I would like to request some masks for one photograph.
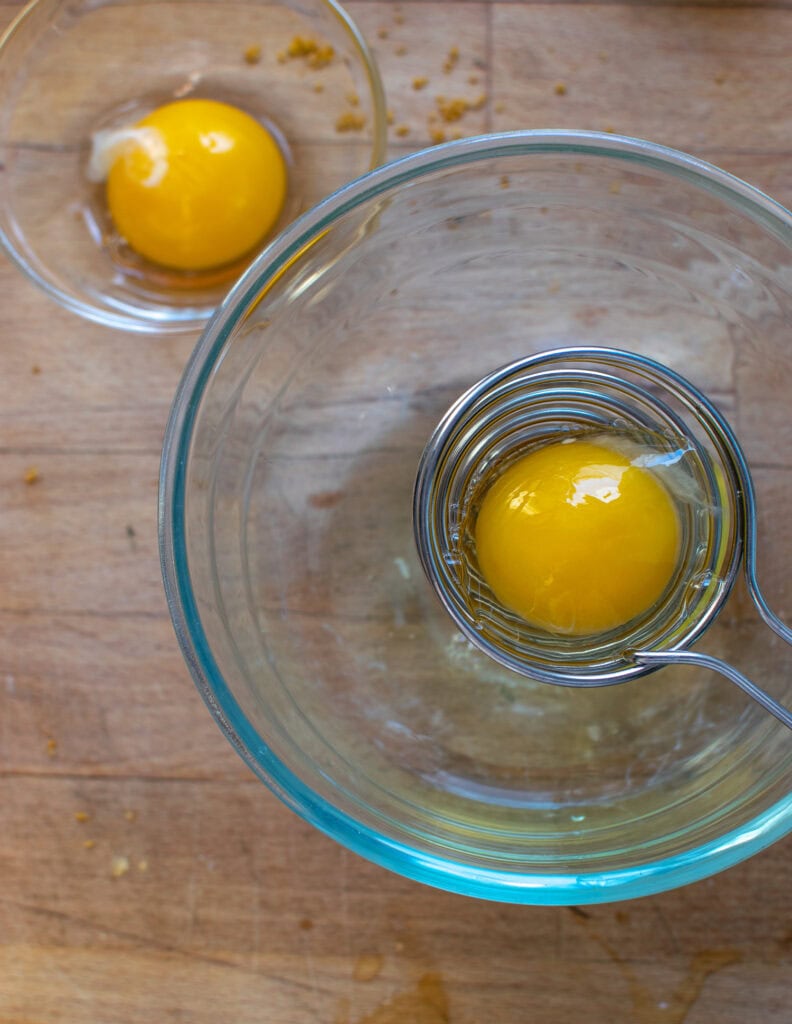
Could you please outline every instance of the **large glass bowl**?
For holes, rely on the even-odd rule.
[[[461,392],[499,365],[552,347],[602,344],[652,356],[694,381],[732,422],[753,466],[759,502],[759,572],[770,603],[787,613],[792,489],[792,216],[772,200],[727,174],[688,156],[641,141],[587,133],[537,131],[465,140],[407,157],[353,182],[302,218],[267,249],[236,286],[201,338],[179,389],[165,441],[161,488],[161,550],[166,588],[179,639],[199,689],[229,739],[254,771],[296,812],[362,855],[415,879],[468,894],[524,903],[582,903],[638,896],[677,886],[733,864],[785,834],[792,824],[792,734],[720,676],[681,666],[607,688],[568,689],[526,679],[496,665],[461,637],[421,571],[413,539],[411,499],[419,457],[441,415]],[[762,626],[740,586],[696,647],[732,661],[782,701],[791,698],[790,651]]]
[[[289,188],[275,233],[326,195],[384,161],[386,141],[386,111],[379,73],[361,33],[336,0],[34,0],[25,7],[0,40],[0,243],[14,263],[52,298],[78,314],[111,327],[157,333],[194,330],[202,326],[265,241],[231,265],[199,273],[177,273],[146,262],[127,246],[110,219],[102,183],[91,180],[91,141],[101,132],[128,128],[157,107],[181,98],[218,99],[242,109],[264,125],[278,142],[289,169]]]

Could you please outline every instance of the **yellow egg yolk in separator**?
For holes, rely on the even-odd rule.
[[[479,570],[499,602],[534,626],[560,635],[591,635],[615,629],[650,609],[665,592],[677,565],[681,539],[680,521],[672,496],[656,474],[622,452],[586,439],[550,443],[527,453],[508,466],[484,493],[473,529]]]

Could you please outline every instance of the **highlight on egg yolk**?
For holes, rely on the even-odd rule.
[[[282,210],[286,196],[287,172],[284,157],[272,135],[248,114],[232,106],[214,100],[186,99],[161,106],[128,130],[120,130],[111,144],[116,155],[107,178],[107,203],[116,228],[134,250],[147,259],[167,267],[182,270],[201,270],[223,265],[244,256],[272,230]]]
[[[552,632],[575,635],[597,634],[622,625],[650,608],[663,594],[676,568],[680,545],[680,521],[671,495],[654,473],[602,444],[577,440],[550,444],[530,452],[508,467],[485,492],[474,526],[475,543],[480,571],[499,602],[532,624]]]

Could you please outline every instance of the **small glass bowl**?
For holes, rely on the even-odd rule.
[[[270,237],[328,193],[383,162],[386,142],[386,113],[380,78],[369,49],[352,20],[334,0],[247,1],[237,0],[140,0],[121,4],[108,0],[32,0],[0,39],[0,155],[4,168],[0,190],[0,240],[15,264],[49,295],[74,312],[108,326],[144,332],[184,331],[201,327],[256,252],[224,267],[197,273],[169,271],[142,260],[117,234],[106,209],[103,185],[90,181],[89,164],[94,133],[129,126],[161,104],[186,97],[224,100],[244,110],[267,127],[279,143],[289,168],[288,194],[281,216]]]
[[[536,131],[469,139],[410,155],[349,184],[285,230],[238,282],[198,342],[176,396],[164,446],[160,495],[160,547],[166,592],[180,644],[200,692],[225,733],[253,771],[294,810],[350,848],[399,873],[458,892],[513,902],[575,904],[635,897],[678,886],[738,862],[792,828],[792,747],[789,730],[729,682],[703,667],[670,666],[616,686],[552,686],[509,670],[483,653],[459,630],[424,575],[413,535],[413,493],[418,465],[428,440],[453,401],[496,369],[561,347],[608,347],[652,358],[700,388],[733,427],[752,469],[759,513],[758,564],[770,606],[787,612],[792,491],[792,349],[792,215],[752,187],[694,158],[642,141],[592,133]],[[768,631],[738,580],[698,647],[738,665],[781,702],[792,698],[789,649]]]

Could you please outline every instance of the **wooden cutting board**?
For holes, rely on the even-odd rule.
[[[159,450],[169,405],[194,338],[132,337],[85,323],[55,306],[4,260],[0,272],[4,319],[0,359],[0,1024],[439,1024],[561,1024],[584,1019],[594,1024],[787,1024],[792,1018],[792,895],[789,840],[716,878],[656,898],[596,908],[524,908],[482,903],[420,887],[360,860],[298,820],[253,779],[221,735],[194,690],[173,636],[160,583],[155,526]],[[425,145],[435,137],[437,95],[466,97],[471,109],[441,130],[466,134],[519,127],[569,127],[614,130],[686,149],[746,178],[788,205],[792,202],[792,2],[555,2],[351,2],[349,9],[377,50],[393,114],[391,156]],[[5,1],[0,14],[7,22],[20,5]]]

